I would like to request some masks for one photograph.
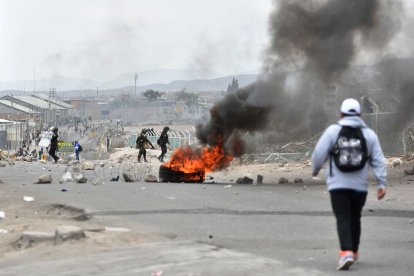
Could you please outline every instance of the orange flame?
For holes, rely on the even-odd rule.
[[[200,149],[196,149],[188,146],[176,149],[173,153],[171,158],[169,162],[164,165],[168,167],[175,171],[180,171],[189,174],[201,172],[205,173],[208,172],[223,169],[229,166],[230,162],[233,160],[233,156],[224,150],[224,148],[219,145],[206,147]]]

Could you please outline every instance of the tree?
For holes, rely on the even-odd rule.
[[[176,93],[176,100],[179,101],[183,101],[188,105],[194,103],[198,100],[199,96],[198,94],[194,93],[185,92],[185,90],[179,91],[181,92]]]
[[[154,89],[148,89],[150,90],[146,90],[143,94],[143,97],[148,99],[150,101],[155,101],[163,95],[158,91],[152,90]]]
[[[227,92],[234,92],[238,90],[239,88],[239,84],[238,80],[233,77],[231,84],[229,84],[227,88]]]

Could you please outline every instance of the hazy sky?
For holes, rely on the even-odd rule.
[[[272,8],[272,0],[109,0],[0,0],[0,81],[32,79],[34,68],[38,79],[56,74],[71,77],[81,77],[102,80],[111,79],[122,73],[158,69],[191,69],[202,70],[207,74],[228,74],[260,69],[268,40],[267,26],[268,16]]]

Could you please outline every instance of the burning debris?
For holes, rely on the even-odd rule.
[[[228,167],[233,157],[229,152],[226,152],[224,148],[219,145],[201,148],[185,147],[176,149],[168,163],[161,165],[159,173],[160,181],[167,182],[203,182],[205,179],[205,174],[208,172],[222,169]]]

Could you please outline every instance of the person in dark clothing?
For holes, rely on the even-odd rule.
[[[168,137],[169,126],[165,126],[157,142],[160,146],[162,151],[160,157],[159,155],[158,160],[160,160],[160,162],[164,162],[164,157],[167,152],[167,144],[170,145]]]
[[[60,159],[58,158],[60,157],[56,156],[56,151],[58,147],[58,128],[56,127],[52,127],[51,129],[53,133],[52,136],[50,145],[49,154],[54,160],[56,164],[58,160]]]
[[[150,142],[146,136],[147,129],[142,129],[141,133],[140,134],[137,138],[136,143],[136,148],[139,149],[138,160],[138,162],[141,162],[141,156],[143,156],[144,160],[144,162],[147,162],[146,155],[146,143],[147,143],[152,147],[150,148],[154,149],[154,147],[151,142]]]

